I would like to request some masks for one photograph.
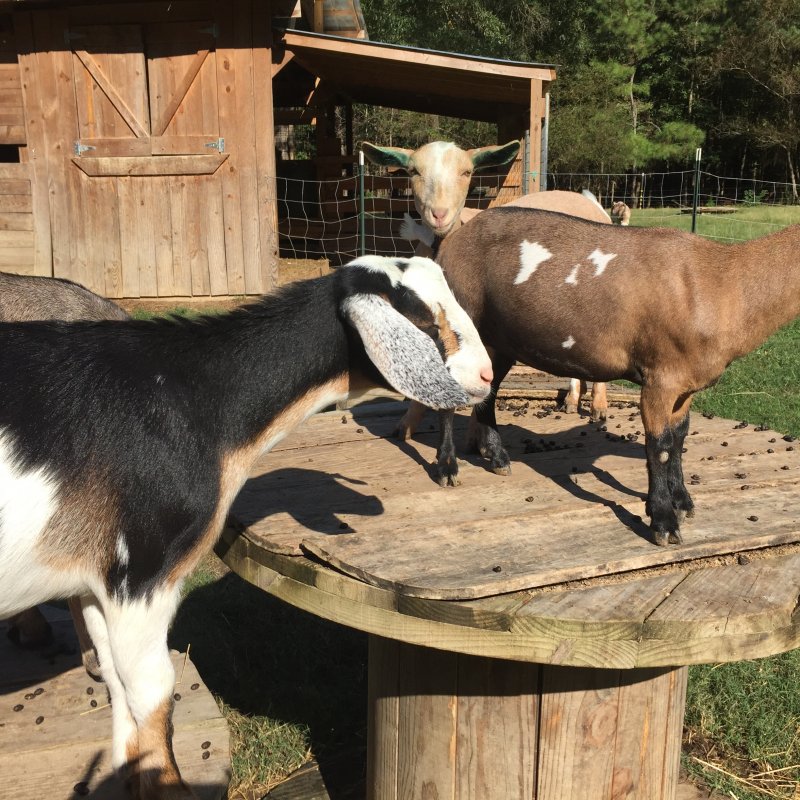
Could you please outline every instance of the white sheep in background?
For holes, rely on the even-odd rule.
[[[416,250],[417,255],[432,255],[432,249],[437,236],[441,239],[473,218],[480,210],[464,207],[473,173],[489,167],[496,168],[507,163],[518,155],[520,144],[517,140],[501,146],[463,150],[453,143],[431,142],[415,150],[393,147],[381,147],[365,141],[362,146],[366,157],[374,164],[404,169],[410,176],[414,202],[423,223],[417,222],[407,213],[400,229],[401,237],[422,243]],[[590,191],[582,193],[553,190],[528,194],[510,201],[507,205],[548,210],[599,222],[610,223],[611,219]],[[590,415],[595,422],[606,419],[608,405],[606,386],[602,383],[593,383]],[[586,391],[586,383],[572,378],[563,406],[568,414],[577,412],[582,394]],[[411,436],[424,413],[423,409],[412,407],[398,428],[398,433],[403,439]]]
[[[256,460],[312,413],[373,385],[389,386],[431,407],[447,408],[483,400],[490,392],[491,363],[472,322],[453,297],[438,265],[429,260],[365,257],[322,278],[296,283],[228,314],[192,320],[165,318],[149,321],[0,323],[0,618],[50,599],[79,596],[112,703],[112,764],[130,779],[140,800],[179,800],[193,796],[182,780],[170,745],[174,674],[167,647],[167,630],[176,610],[183,581],[217,541],[231,504]]]

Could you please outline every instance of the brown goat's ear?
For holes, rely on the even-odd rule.
[[[379,166],[400,168],[404,169],[408,168],[409,158],[413,151],[408,149],[393,147],[381,147],[364,141],[361,146],[367,159],[372,163]]]
[[[466,151],[471,160],[476,171],[502,166],[510,162],[515,159],[519,152],[521,144],[519,140],[514,140],[503,145],[491,146],[471,149]]]

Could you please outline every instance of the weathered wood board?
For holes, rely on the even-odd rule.
[[[69,614],[57,612],[48,614],[53,628],[56,645],[46,653],[21,650],[10,643],[5,634],[6,623],[0,621],[0,774],[4,787],[13,787],[14,800],[39,800],[44,796],[58,800],[88,795],[99,800],[114,800],[128,796],[122,783],[114,776],[111,766],[111,710],[104,685],[89,678],[82,666]],[[184,778],[201,800],[218,800],[224,796],[230,777],[229,735],[226,722],[192,662],[181,653],[172,652],[176,677],[175,693],[181,696],[175,704],[173,742],[176,758]]]
[[[552,412],[553,404],[510,400],[498,416],[502,436],[512,458],[512,476],[502,478],[489,472],[482,458],[469,456],[461,464],[461,487],[444,489],[435,484],[430,466],[435,457],[435,417],[426,418],[414,440],[402,443],[389,437],[402,411],[397,405],[370,406],[318,415],[257,463],[232,512],[257,544],[277,554],[309,554],[365,582],[410,596],[439,599],[470,599],[737,553],[800,543],[800,497],[796,490],[800,465],[800,448],[771,431],[739,426],[734,421],[693,416],[683,467],[698,509],[695,518],[683,524],[684,545],[664,548],[653,546],[643,515],[647,482],[641,421],[634,403],[617,404],[604,427],[589,423],[586,418]],[[465,429],[467,414],[460,414],[458,428]]]

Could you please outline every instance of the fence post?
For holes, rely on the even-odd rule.
[[[547,191],[548,150],[549,144],[549,128],[550,106],[550,95],[549,91],[545,93],[545,114],[542,129],[542,137],[540,173],[540,191]]]
[[[359,150],[358,172],[359,198],[358,210],[359,226],[359,255],[364,256],[366,252],[365,217],[364,175],[365,169],[365,159],[363,150]]]
[[[525,195],[529,193],[529,182],[530,176],[528,171],[529,167],[530,130],[526,128],[522,143],[522,194]]]
[[[696,233],[696,222],[699,202],[700,186],[700,168],[702,152],[702,148],[697,147],[696,154],[694,182],[692,213],[691,232]]]

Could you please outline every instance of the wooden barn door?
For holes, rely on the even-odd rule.
[[[235,0],[229,6],[175,3],[179,19],[160,20],[152,10],[149,19],[125,24],[95,21],[93,11],[33,14],[33,36],[40,51],[44,40],[61,38],[61,52],[37,53],[43,111],[54,101],[60,109],[47,128],[46,145],[50,182],[62,191],[49,193],[54,275],[75,279],[110,297],[170,297],[258,293],[268,290],[271,282],[259,226],[259,193],[253,96],[252,48],[249,29],[236,41],[236,10],[246,5]],[[180,19],[181,12],[198,18]]]

